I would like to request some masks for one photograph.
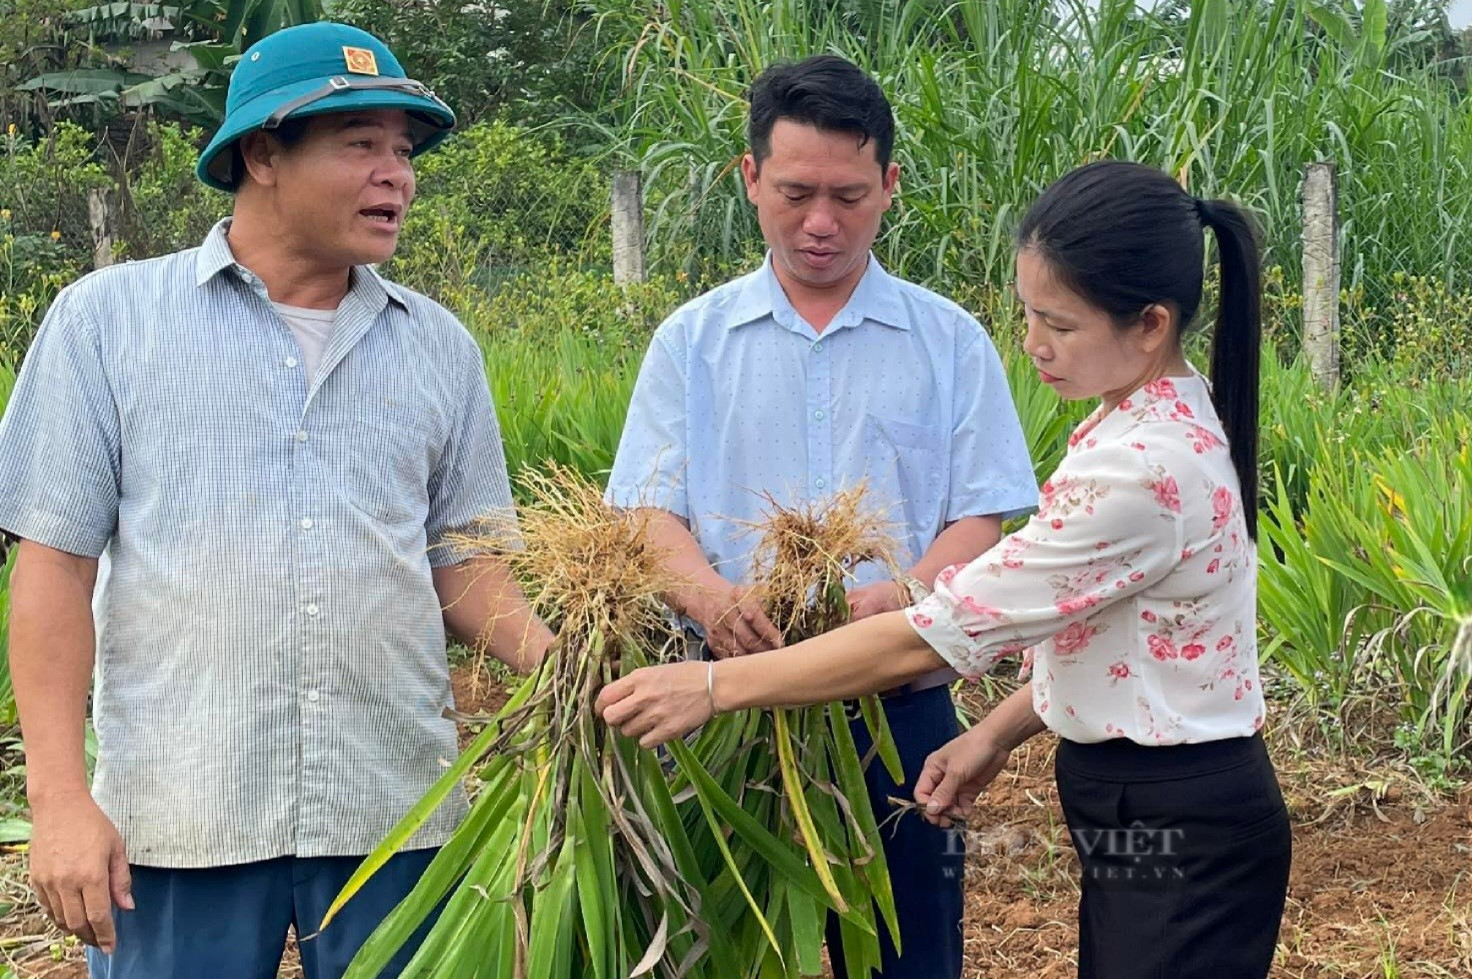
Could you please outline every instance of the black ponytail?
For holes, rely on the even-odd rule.
[[[1213,336],[1210,374],[1213,402],[1221,419],[1241,488],[1241,501],[1249,534],[1256,538],[1259,353],[1261,331],[1259,251],[1254,231],[1243,209],[1227,201],[1197,201],[1166,174],[1151,167],[1120,161],[1100,161],[1075,169],[1048,188],[1024,216],[1017,233],[1018,247],[1036,250],[1059,280],[1122,326],[1133,324],[1147,307],[1156,304],[1172,306],[1178,314],[1181,333],[1192,327],[1202,298],[1205,247],[1203,227],[1212,228],[1217,239],[1221,273],[1221,303]]]
[[[1215,232],[1220,268],[1220,303],[1212,340],[1210,372],[1214,402],[1229,443],[1231,457],[1241,485],[1241,500],[1249,534],[1255,541],[1258,496],[1257,467],[1261,330],[1261,279],[1259,247],[1253,226],[1241,208],[1228,201],[1215,200],[1198,202],[1203,223]]]

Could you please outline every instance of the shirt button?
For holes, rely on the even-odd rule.
[[[304,430],[298,430],[295,434],[295,439],[299,442],[306,442],[308,438],[308,433]]]
[[[825,412],[821,409],[814,412],[814,418],[819,421],[823,421],[826,416]]]
[[[314,617],[319,614],[319,607],[315,604],[310,604],[306,606],[305,610],[308,615]]]
[[[825,488],[826,482],[824,478],[820,477],[815,480],[814,486],[819,489]]]
[[[300,522],[300,527],[304,530],[310,530],[313,526],[313,521],[309,518],[303,518]]]
[[[821,352],[823,348],[822,342],[818,341],[813,344],[812,349],[815,352]]]
[[[293,357],[287,357],[284,362],[285,367],[290,368],[295,368],[297,365],[297,360]]]
[[[318,690],[314,689],[308,692],[306,696],[308,701],[314,703],[318,702],[320,699],[320,694]]]

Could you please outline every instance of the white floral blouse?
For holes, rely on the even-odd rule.
[[[1252,735],[1264,722],[1256,649],[1256,551],[1246,531],[1235,470],[1205,380],[1197,375],[1155,380],[1105,414],[1102,406],[1072,434],[1064,461],[1042,487],[1039,512],[1025,526],[971,563],[942,571],[934,594],[906,612],[912,626],[946,661],[967,677],[985,673],[1006,655],[1025,651],[1023,671],[1033,671],[1034,710],[1053,732],[1079,743],[1127,737],[1143,745],[1167,745]]]

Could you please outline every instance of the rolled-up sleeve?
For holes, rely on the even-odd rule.
[[[1183,527],[1178,490],[1172,475],[1129,446],[1104,446],[1066,462],[1044,487],[1042,509],[1023,527],[969,564],[942,571],[932,595],[905,612],[912,627],[957,671],[972,678],[988,671],[1001,659],[1053,637],[1073,623],[1096,615],[1108,606],[1155,584],[1181,561]]]
[[[0,526],[14,535],[83,557],[99,557],[116,529],[121,488],[120,420],[116,400],[104,366],[99,336],[75,287],[63,291],[50,309],[26,357],[0,425]]]
[[[621,508],[656,507],[688,519],[686,366],[678,336],[677,321],[670,321],[656,333],[642,364],[629,407],[606,494],[609,503]]]
[[[463,358],[455,420],[445,448],[431,474],[426,532],[431,566],[442,567],[459,563],[474,556],[474,550],[447,542],[447,535],[479,529],[512,545],[517,539],[517,525],[500,430],[488,386],[484,361],[473,341],[467,340],[467,350]]]
[[[972,340],[960,350],[955,374],[950,482],[951,489],[944,518],[949,523],[970,516],[1020,516],[1036,508],[1037,488],[1035,472],[1001,360],[985,331],[972,319]]]

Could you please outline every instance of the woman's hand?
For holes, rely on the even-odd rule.
[[[605,722],[628,737],[637,738],[643,748],[652,748],[686,734],[708,721],[714,713],[714,700],[709,682],[711,663],[692,661],[641,668],[605,686],[600,692],[595,705]]]
[[[922,814],[929,821],[943,828],[949,828],[952,819],[964,817],[970,810],[978,794],[990,784],[1006,765],[1010,752],[981,724],[929,755],[915,784],[914,799],[924,807]]]

